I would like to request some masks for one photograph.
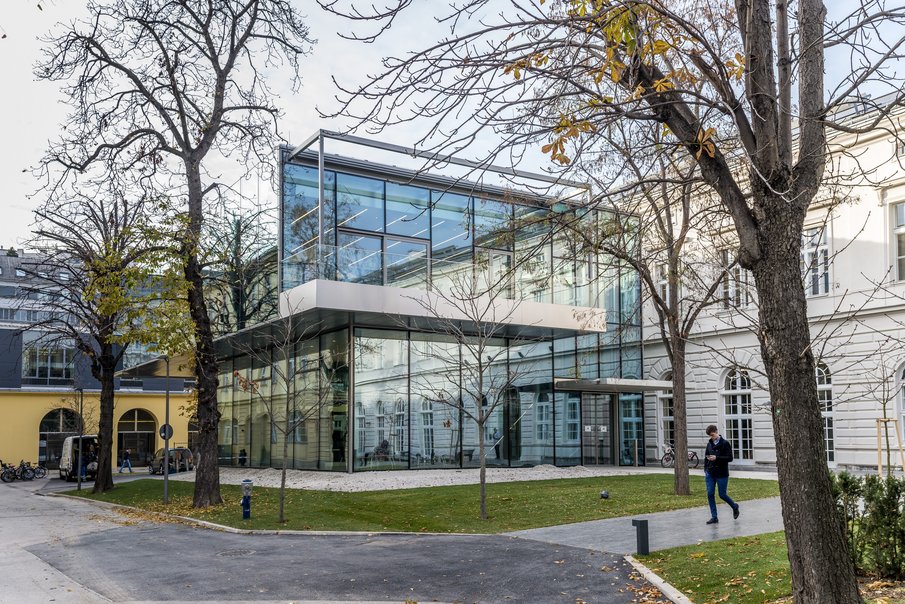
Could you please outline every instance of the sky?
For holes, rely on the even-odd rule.
[[[86,14],[85,2],[77,0],[6,0],[0,24],[0,76],[4,92],[0,97],[0,195],[0,247],[20,246],[28,239],[32,223],[32,211],[41,199],[34,196],[38,185],[28,168],[38,162],[66,115],[67,108],[56,84],[36,81],[31,69],[39,58],[43,43],[37,38],[47,35],[57,23],[70,21]],[[432,44],[449,30],[433,21],[435,2],[417,1],[375,45],[341,39],[337,32],[348,32],[351,26],[348,21],[325,12],[312,0],[294,0],[307,20],[316,43],[310,55],[303,60],[303,79],[301,91],[295,93],[278,81],[270,83],[280,96],[278,103],[284,111],[281,127],[284,135],[291,143],[303,140],[318,129],[343,130],[350,125],[346,120],[320,118],[318,108],[326,112],[337,107],[333,98],[337,91],[330,77],[335,76],[347,86],[361,82],[365,74],[378,71],[382,56],[397,55]],[[409,147],[416,141],[424,124],[410,124],[389,128],[379,137],[385,141]],[[256,196],[261,205],[275,205],[275,195],[266,182],[263,186],[245,185],[242,192]],[[848,62],[831,60],[827,62],[830,75]],[[830,3],[831,19],[842,10],[841,3]],[[474,159],[480,148],[466,155]],[[485,140],[484,147],[493,146],[493,140]],[[228,176],[222,179],[232,185]],[[537,169],[536,163],[526,167]]]
[[[20,247],[29,236],[33,220],[32,211],[41,200],[34,195],[38,185],[28,168],[38,162],[66,115],[67,108],[56,84],[36,81],[31,69],[40,56],[42,44],[37,38],[47,35],[58,22],[65,23],[87,14],[84,2],[72,0],[40,0],[41,10],[37,8],[38,0],[5,1],[0,26],[0,58],[0,78],[4,91],[0,96],[0,142],[0,208],[0,247]],[[360,81],[362,74],[376,72],[381,56],[394,54],[438,38],[436,27],[422,5],[411,12],[404,21],[398,22],[381,43],[368,45],[340,38],[337,31],[348,31],[350,23],[321,10],[313,0],[296,0],[317,42],[310,55],[303,60],[302,90],[294,94],[288,86],[275,86],[284,115],[281,125],[284,136],[291,142],[300,141],[319,129],[342,130],[350,124],[345,120],[319,118],[317,109],[328,111],[336,105],[333,98],[337,91],[331,79],[334,74],[348,85]],[[410,147],[415,133],[411,127],[400,127],[386,132],[381,139]],[[260,189],[261,203],[274,203],[275,196],[266,184]]]

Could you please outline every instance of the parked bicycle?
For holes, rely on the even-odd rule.
[[[22,459],[17,467],[10,464],[2,464],[2,471],[0,471],[0,481],[7,483],[17,480],[32,480],[35,476],[35,471]]]
[[[26,462],[26,464],[33,469],[34,473],[34,477],[38,479],[46,477],[47,473],[47,468],[39,461],[33,466]]]
[[[676,454],[672,445],[664,445],[665,452],[661,458],[661,466],[665,468],[672,467],[674,466]],[[699,464],[699,459],[697,453],[694,451],[688,451],[687,455],[689,467],[692,468],[697,468]]]

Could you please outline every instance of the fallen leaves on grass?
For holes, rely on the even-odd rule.
[[[859,590],[866,603],[871,604],[899,604],[905,601],[905,581],[900,581],[878,580],[874,578],[866,577],[861,577],[859,580]],[[772,601],[768,604],[792,604],[793,601],[791,596]]]

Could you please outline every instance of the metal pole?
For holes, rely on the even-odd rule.
[[[649,533],[648,520],[644,519],[632,519],[632,525],[636,527],[636,550],[639,555],[649,555]]]
[[[168,485],[169,455],[169,431],[165,429],[164,436],[164,482],[163,503],[168,505],[169,501]],[[165,426],[169,428],[170,392],[170,360],[167,354],[164,358],[166,366],[165,406]]]
[[[324,209],[325,187],[324,158],[324,138],[321,132],[318,141],[318,228],[317,249],[318,273],[315,278],[323,279],[326,271],[323,265],[324,259]]]
[[[79,397],[79,433],[78,456],[78,462],[77,473],[78,479],[77,486],[77,490],[81,490],[82,483],[83,449],[82,445],[84,428],[83,413],[83,389],[78,387]]]

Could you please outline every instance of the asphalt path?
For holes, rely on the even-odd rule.
[[[4,543],[0,573],[14,580],[0,588],[0,602],[212,602],[216,601],[419,602],[453,602],[616,603],[637,601],[632,588],[643,584],[619,555],[570,546],[499,535],[487,536],[351,534],[339,535],[296,534],[290,535],[236,534],[175,524],[128,521],[109,510],[66,498],[36,496],[38,491],[56,490],[66,485],[34,481],[0,487],[0,542]]]

